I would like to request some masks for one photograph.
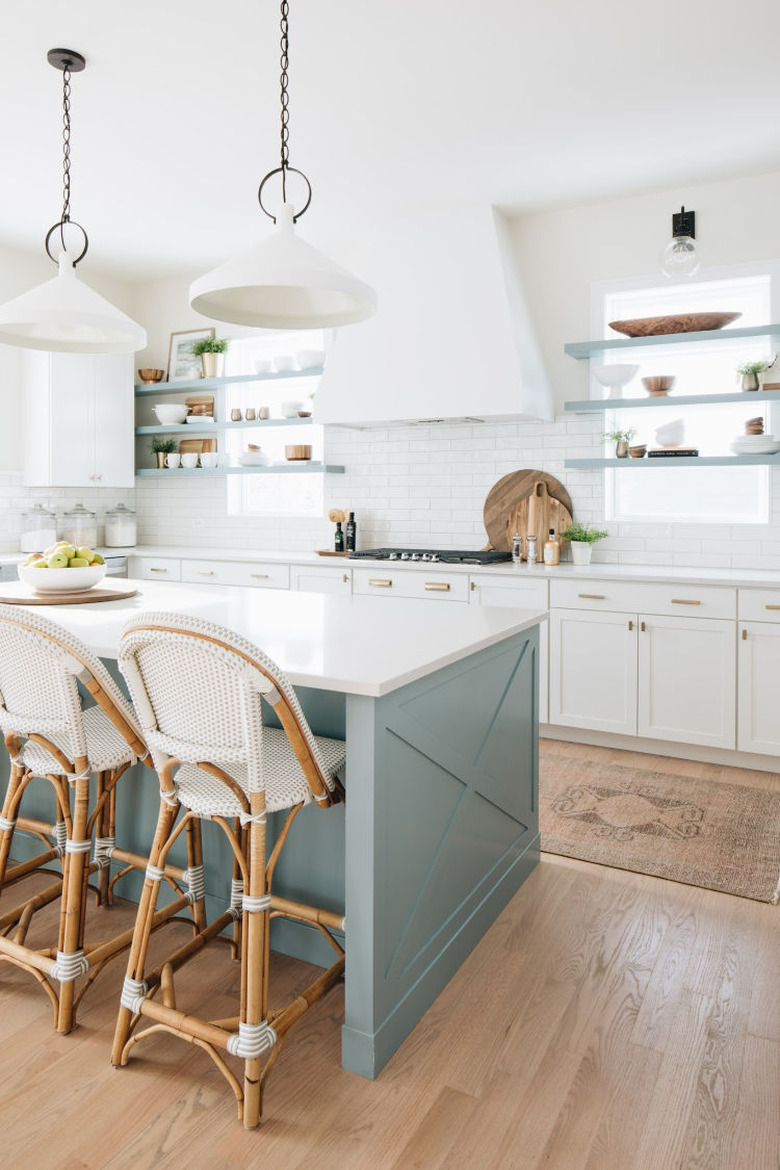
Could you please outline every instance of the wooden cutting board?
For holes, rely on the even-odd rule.
[[[47,594],[34,592],[29,586],[21,582],[4,584],[0,588],[0,603],[5,604],[32,605],[61,605],[105,602],[133,597],[137,592],[137,588],[125,588],[106,586],[98,586],[84,591],[65,594],[51,593]]]
[[[217,441],[213,438],[188,439],[179,440],[179,450],[180,454],[191,453],[201,454],[205,452],[213,452],[217,450]]]
[[[523,560],[527,559],[527,535],[536,533],[537,538],[537,558],[541,563],[543,556],[543,545],[552,527],[558,535],[572,524],[572,515],[569,509],[560,501],[550,496],[546,484],[540,481],[535,486],[535,492],[530,496],[518,502],[507,518],[505,531],[511,549],[513,535],[518,532],[523,538]],[[561,540],[561,549],[569,543]]]
[[[533,507],[533,517],[538,538],[537,543],[541,560],[541,546],[550,526],[555,528],[557,532],[572,522],[572,501],[566,489],[554,476],[539,470],[523,470],[510,473],[497,482],[489,492],[483,509],[483,519],[491,547],[501,551],[510,551],[513,533],[517,531],[524,536],[533,529],[528,528],[529,516],[527,510],[519,515],[516,510],[523,501],[527,501],[535,494],[537,484],[544,484],[546,488],[546,500],[539,500]],[[553,506],[554,501],[563,506],[563,512]]]

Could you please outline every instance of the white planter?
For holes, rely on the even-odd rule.
[[[572,540],[570,543],[573,563],[581,566],[591,564],[592,543]]]

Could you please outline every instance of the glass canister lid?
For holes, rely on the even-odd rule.
[[[22,512],[22,519],[25,526],[44,527],[48,527],[54,523],[56,519],[55,513],[45,508],[40,503],[36,503],[31,508],[27,509]]]
[[[136,514],[134,510],[128,507],[124,504],[120,502],[113,508],[106,511],[105,515],[107,519],[127,519],[134,518]]]
[[[96,512],[91,511],[79,503],[70,510],[63,512],[64,519],[80,521],[95,520],[97,515]]]

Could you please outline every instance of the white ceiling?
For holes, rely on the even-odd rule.
[[[313,204],[299,228],[308,241],[333,252],[399,200],[487,200],[513,212],[780,169],[780,61],[780,7],[775,0],[653,0],[496,0],[491,4],[450,0],[290,0],[290,162],[308,173],[314,187]],[[135,279],[207,268],[265,234],[270,224],[256,206],[256,186],[279,159],[278,4],[269,0],[131,0],[121,7],[102,0],[32,0],[4,6],[0,108],[4,162],[0,193],[0,242],[37,250],[61,211],[61,76],[45,62],[48,48],[75,48],[87,58],[87,70],[73,77],[72,214],[90,233],[90,266]]]

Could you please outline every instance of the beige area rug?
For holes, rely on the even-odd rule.
[[[540,763],[541,850],[776,904],[780,895],[780,793],[670,773],[544,757]]]

